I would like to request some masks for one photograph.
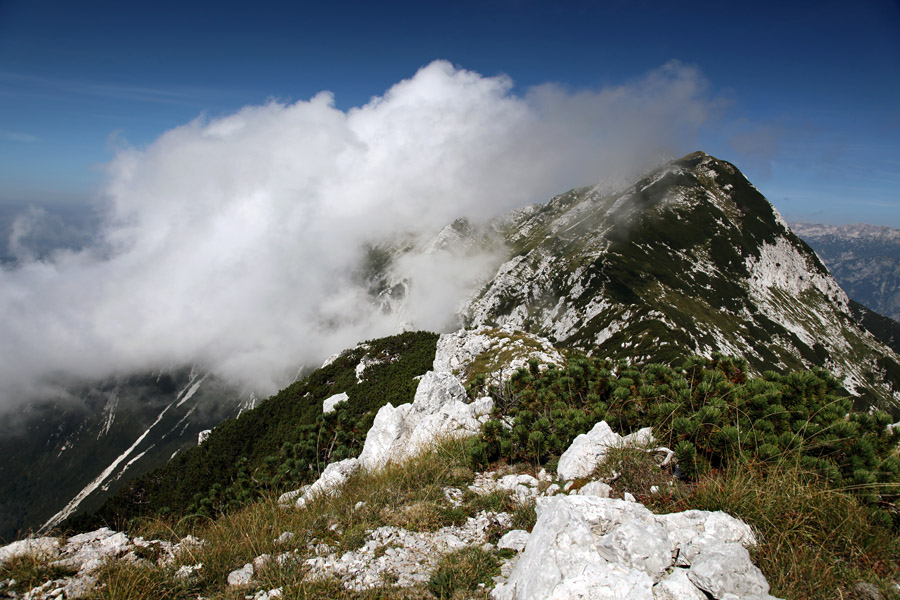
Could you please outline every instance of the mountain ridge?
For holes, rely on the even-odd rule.
[[[900,364],[896,355],[860,327],[851,313],[849,300],[808,245],[792,234],[781,216],[735,166],[698,151],[656,169],[632,184],[617,189],[600,185],[570,190],[541,205],[529,205],[482,226],[458,219],[425,243],[426,257],[447,254],[464,259],[486,249],[508,253],[497,270],[459,310],[466,327],[495,326],[545,336],[557,345],[614,360],[673,363],[693,354],[747,356],[752,371],[806,369],[812,366],[835,370],[860,407],[876,406],[892,411],[897,421],[900,402]],[[368,281],[372,301],[388,312],[403,315],[405,297],[419,283],[399,275],[394,269],[398,260],[417,247],[413,241],[373,249],[359,273]],[[69,494],[68,502],[128,448],[160,411]],[[83,505],[83,509],[97,508],[102,499]],[[194,445],[189,435],[182,444]]]

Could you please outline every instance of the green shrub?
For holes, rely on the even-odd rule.
[[[482,466],[501,459],[511,462],[552,463],[571,443],[576,436],[589,430],[597,421],[606,420],[615,431],[626,434],[651,425],[659,442],[675,450],[682,473],[690,478],[748,460],[771,462],[796,455],[799,462],[837,484],[851,490],[871,506],[895,501],[900,483],[900,462],[896,454],[900,431],[888,431],[889,416],[883,412],[851,413],[851,401],[833,376],[821,369],[783,374],[767,372],[760,377],[749,377],[745,360],[716,355],[711,358],[691,357],[676,368],[659,364],[638,366],[587,357],[573,357],[565,368],[540,370],[533,365],[519,371],[499,397],[493,418],[483,425],[482,441],[470,443],[470,463]]]

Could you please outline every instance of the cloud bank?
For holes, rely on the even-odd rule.
[[[315,365],[326,356],[360,340],[397,332],[398,318],[373,309],[357,274],[364,246],[388,242],[400,235],[434,232],[461,215],[482,220],[574,187],[634,173],[665,157],[691,150],[696,130],[709,118],[713,105],[699,72],[674,62],[627,84],[597,90],[571,92],[549,83],[517,94],[509,77],[485,77],[437,60],[361,107],[340,111],[327,91],[295,104],[271,102],[216,119],[199,119],[164,133],[146,149],[123,148],[109,165],[98,236],[89,246],[39,257],[22,246],[28,221],[22,221],[13,241],[19,262],[0,271],[0,404],[7,408],[35,393],[38,383],[61,374],[95,377],[198,363],[237,383],[266,394],[287,383],[301,365]],[[413,282],[406,314],[418,327],[435,329],[448,326],[453,306],[475,284],[458,262],[409,260]]]

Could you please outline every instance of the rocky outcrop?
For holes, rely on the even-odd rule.
[[[490,398],[484,398],[472,403],[467,402],[466,393],[459,380],[450,373],[430,371],[421,377],[413,403],[394,407],[390,404],[384,405],[376,415],[374,422],[367,435],[359,460],[362,467],[371,470],[377,469],[392,461],[400,461],[418,454],[437,439],[445,437],[459,437],[479,434],[482,424],[489,416],[494,404]]]
[[[578,435],[570,446],[560,457],[557,472],[560,478],[569,481],[582,478],[588,478],[603,461],[610,448],[619,448],[627,446],[642,447],[654,452],[658,452],[663,455],[662,464],[670,462],[674,454],[671,450],[663,447],[657,448],[648,448],[655,443],[651,428],[645,428],[626,436],[621,436],[613,431],[605,421],[600,421],[588,433]]]
[[[496,600],[524,600],[552,598],[558,600],[582,598],[615,599],[706,598],[705,592],[717,600],[724,600],[730,593],[742,598],[754,597],[767,598],[769,587],[761,573],[752,563],[745,547],[756,543],[753,533],[747,525],[723,513],[692,511],[670,515],[655,515],[638,503],[592,496],[558,495],[551,498],[539,498],[537,502],[538,519],[519,560],[506,583],[497,586],[491,596]]]
[[[360,469],[360,461],[354,457],[336,462],[330,463],[315,482],[298,490],[282,494],[279,498],[279,504],[294,503],[298,508],[302,508],[309,502],[317,498],[325,497],[334,493],[354,474]]]
[[[565,359],[549,340],[538,336],[515,331],[509,328],[503,329],[481,327],[473,330],[462,329],[456,332],[441,335],[438,341],[433,366],[435,371],[450,372],[464,379],[468,377],[476,361],[480,362],[484,371],[486,382],[490,384],[506,381],[520,368],[527,367],[529,359],[536,359],[544,370],[550,364],[561,366],[565,363]]]
[[[147,562],[138,555],[151,554],[157,556],[156,565],[166,565],[172,563],[181,552],[202,543],[191,535],[177,543],[155,540],[145,540],[141,537],[131,538],[123,532],[116,532],[108,528],[102,528],[97,530],[72,536],[65,540],[49,537],[25,539],[0,548],[0,566],[17,557],[32,556],[48,562],[48,566],[61,568],[70,571],[72,575],[47,581],[31,590],[23,597],[32,598],[74,599],[88,595],[96,586],[95,572],[109,560],[120,560],[135,563]],[[0,582],[1,588],[9,582]]]
[[[312,579],[332,575],[340,578],[347,589],[361,591],[382,586],[386,579],[394,580],[396,586],[405,587],[428,581],[432,570],[442,555],[467,546],[485,544],[492,529],[509,529],[512,520],[507,513],[482,512],[474,517],[469,517],[463,525],[443,527],[436,531],[428,532],[416,532],[396,527],[384,526],[371,531],[365,543],[356,550],[339,555],[334,553],[304,561]]]
[[[284,494],[278,499],[281,504],[293,503],[298,507],[302,507],[315,498],[331,494],[359,469],[376,470],[391,462],[399,462],[420,453],[437,439],[480,434],[481,424],[488,419],[494,403],[488,396],[469,403],[465,390],[458,379],[449,373],[429,371],[420,380],[413,402],[394,407],[389,402],[379,410],[369,431],[359,458],[351,458],[328,465],[319,478],[311,485]],[[333,399],[335,403],[347,400],[347,394],[339,394],[326,400],[326,405]]]
[[[768,584],[745,548],[757,543],[750,527],[724,513],[699,511],[656,515],[637,502],[610,498],[611,487],[600,481],[590,481],[580,487],[570,480],[563,488],[545,469],[533,474],[504,469],[476,474],[469,487],[448,487],[443,490],[448,507],[471,507],[472,496],[505,493],[522,505],[536,504],[537,521],[531,532],[514,528],[511,514],[477,509],[460,524],[448,525],[432,531],[417,531],[385,525],[364,532],[360,545],[348,551],[338,551],[333,538],[313,538],[308,545],[290,548],[297,533],[286,531],[272,541],[281,552],[260,555],[250,562],[240,561],[222,582],[242,590],[246,598],[269,600],[281,597],[281,588],[268,589],[261,575],[272,561],[284,569],[302,569],[306,578],[337,577],[347,590],[362,591],[383,587],[388,580],[400,588],[428,583],[442,555],[474,545],[489,553],[513,550],[516,555],[503,561],[491,596],[496,600],[573,599],[691,600],[771,599]],[[0,563],[28,553],[77,572],[71,577],[48,581],[31,592],[28,598],[78,598],[90,593],[96,587],[95,570],[107,560],[140,561],[141,549],[152,547],[160,565],[170,564],[184,548],[201,543],[189,537],[178,544],[130,538],[124,533],[103,529],[61,540],[52,537],[23,540],[0,549]],[[448,374],[430,373],[422,378],[414,403],[400,406],[407,419],[392,426],[406,445],[414,442],[408,426],[417,426],[459,404],[476,414],[476,403],[465,403],[459,393],[460,383]],[[330,463],[317,482],[282,498],[301,507],[314,499],[341,492],[340,487],[363,466],[362,458]],[[623,438],[601,426],[603,435],[586,436],[648,446],[653,441],[647,430]],[[392,442],[371,455],[389,461],[407,457]],[[195,577],[203,564],[186,564],[173,573],[175,580]],[[354,506],[354,512],[367,505],[363,500]],[[343,531],[329,527],[339,537]]]

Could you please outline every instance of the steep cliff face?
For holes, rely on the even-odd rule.
[[[500,325],[543,335],[560,345],[577,348],[594,355],[635,360],[668,360],[691,353],[706,355],[716,352],[745,356],[756,371],[821,366],[832,370],[861,401],[900,411],[900,366],[897,355],[859,326],[850,313],[848,297],[809,247],[793,233],[775,209],[733,165],[698,152],[663,166],[627,188],[614,191],[591,188],[576,189],[556,197],[543,206],[534,206],[509,216],[501,230],[510,248],[510,258],[463,309],[466,326]]]

